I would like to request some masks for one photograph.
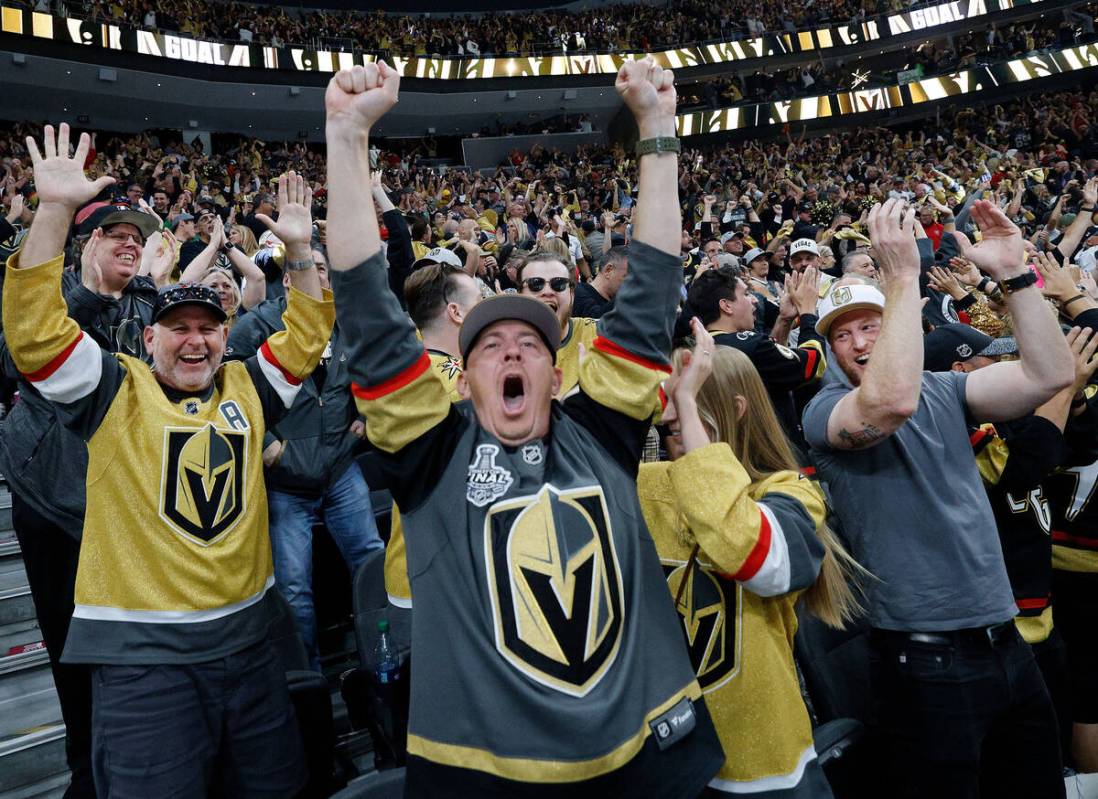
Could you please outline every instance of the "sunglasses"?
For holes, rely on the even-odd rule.
[[[540,277],[532,277],[523,279],[524,285],[532,292],[537,293],[543,290],[547,282],[554,292],[561,293],[573,287],[574,283],[571,279],[563,277],[556,277],[548,279]]]

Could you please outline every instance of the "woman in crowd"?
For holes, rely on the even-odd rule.
[[[237,318],[237,313],[241,306],[241,293],[230,271],[222,267],[214,266],[208,269],[198,282],[211,287],[217,292],[221,303],[222,309],[227,315],[226,326],[231,329]]]
[[[672,462],[642,463],[638,483],[642,509],[656,545],[706,701],[729,759],[709,787],[715,794],[738,793],[786,799],[833,796],[816,759],[809,716],[801,698],[793,655],[797,600],[830,626],[840,627],[859,610],[847,578],[858,569],[827,526],[825,501],[818,485],[802,476],[756,369],[742,352],[716,345],[697,319],[690,325],[697,344],[692,352],[677,351],[663,423],[668,427],[667,446]]]
[[[234,224],[227,227],[228,241],[238,248],[249,258],[253,257],[259,249],[255,236],[249,228],[241,224]]]

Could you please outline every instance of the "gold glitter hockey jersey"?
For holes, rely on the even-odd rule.
[[[87,503],[75,591],[75,608],[63,658],[69,662],[150,664],[200,662],[231,654],[264,638],[271,615],[273,574],[261,456],[264,432],[292,403],[303,378],[313,370],[330,336],[335,312],[330,296],[318,301],[291,288],[284,318],[286,329],[271,336],[251,360],[222,364],[208,389],[193,396],[162,387],[148,365],[133,357],[105,353],[68,318],[60,290],[61,256],[38,266],[7,270],[3,299],[4,328],[15,365],[43,396],[57,404],[59,417],[88,442]]]
[[[676,607],[696,675],[728,760],[708,787],[729,793],[765,797],[774,792],[785,799],[831,796],[814,751],[810,719],[801,697],[793,656],[793,644],[797,623],[794,606],[801,592],[815,581],[825,552],[816,533],[826,514],[822,493],[813,482],[794,472],[779,472],[754,485],[726,443],[716,443],[693,451],[673,462],[641,464],[637,488],[645,520],[656,544],[672,599],[679,593],[683,578],[688,580]],[[701,548],[688,576],[686,566],[695,543]]]

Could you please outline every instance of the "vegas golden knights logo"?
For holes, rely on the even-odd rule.
[[[691,662],[700,686],[704,693],[719,687],[738,673],[741,623],[739,618],[741,585],[735,581],[724,579],[695,563],[689,574],[687,587],[682,591],[677,609],[681,622]],[[685,564],[669,565],[665,563],[663,568],[672,597],[679,595],[680,585],[686,571]]]
[[[515,498],[492,505],[485,519],[485,553],[498,651],[517,669],[541,684],[573,696],[584,696],[601,680],[617,656],[623,627],[623,588],[604,497],[600,486],[563,491],[546,484],[536,495]]]
[[[199,429],[168,428],[165,432],[164,461],[161,486],[161,515],[180,533],[200,544],[207,545],[232,528],[245,511],[246,498],[244,490],[246,434],[232,430],[221,430],[209,424]]]

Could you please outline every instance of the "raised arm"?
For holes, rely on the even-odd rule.
[[[629,276],[622,285],[613,308],[598,321],[598,336],[580,368],[580,385],[584,394],[602,405],[638,421],[651,418],[659,383],[670,370],[669,360],[672,330],[681,290],[682,272],[679,251],[681,236],[681,214],[678,199],[678,155],[672,150],[644,154],[639,157],[638,199],[633,213],[634,235],[631,243]],[[651,58],[624,63],[615,85],[637,120],[641,140],[675,136],[675,92],[672,73],[657,66]]]
[[[331,80],[325,95],[329,202],[327,239],[339,325],[348,350],[348,367],[358,408],[368,420],[368,437],[383,452],[395,453],[421,439],[450,414],[450,403],[446,390],[430,366],[430,360],[412,324],[389,287],[385,259],[382,253],[372,194],[368,151],[370,128],[397,102],[399,75],[384,62],[341,70]],[[401,508],[410,507],[401,499]]]
[[[839,449],[860,449],[874,446],[900,428],[917,409],[920,394],[923,366],[923,347],[911,345],[922,338],[920,298],[919,294],[920,258],[915,236],[915,210],[913,206],[906,210],[903,200],[891,199],[869,211],[868,225],[878,268],[881,273],[886,302],[877,337],[860,385],[837,402],[828,419],[827,430],[828,444]]]
[[[1020,354],[1019,361],[995,364],[972,373],[966,382],[966,400],[972,414],[978,419],[992,421],[1013,419],[1028,413],[1071,384],[1074,374],[1072,355],[1055,319],[1035,285],[1005,294],[1006,303],[1014,321],[1014,331]],[[973,246],[963,234],[956,234],[964,255],[995,280],[1000,281],[1027,275],[1021,232],[1000,209],[986,201],[979,201],[972,209],[973,220],[980,226],[982,240]]]

